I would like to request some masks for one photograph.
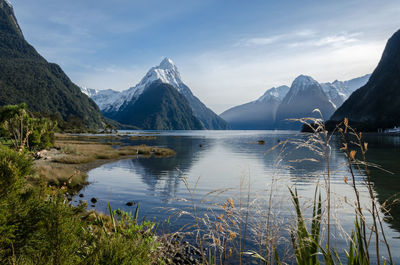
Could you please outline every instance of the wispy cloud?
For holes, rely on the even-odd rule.
[[[254,100],[263,94],[265,90],[274,86],[289,85],[300,74],[310,75],[320,82],[330,82],[336,79],[345,80],[357,77],[372,72],[379,60],[385,46],[385,41],[354,41],[349,38],[331,38],[325,37],[320,39],[316,38],[312,47],[283,47],[278,51],[269,47],[251,54],[247,53],[245,57],[236,56],[238,50],[224,51],[216,51],[200,54],[183,64],[182,75],[198,97],[219,113],[233,106]],[[335,45],[339,42],[346,44]],[[219,100],[224,97],[224,101]]]
[[[359,41],[358,36],[363,35],[359,32],[355,33],[340,33],[332,35],[327,35],[324,33],[314,31],[312,30],[306,29],[304,30],[295,31],[285,34],[281,34],[272,36],[260,37],[253,37],[239,40],[234,46],[237,47],[256,47],[274,45],[286,46],[294,48],[301,46],[317,46],[319,47],[324,46],[341,45],[355,42]]]
[[[361,40],[357,37],[362,35],[361,31],[356,33],[350,33],[352,34],[345,33],[341,33],[332,35],[322,36],[314,36],[314,38],[310,38],[306,40],[289,43],[288,44],[289,47],[309,46],[311,47],[338,46],[342,46],[357,42]]]
[[[234,45],[237,47],[244,47],[259,46],[263,46],[272,44],[283,40],[288,36],[284,34],[280,34],[282,35],[278,35],[266,37],[257,37],[245,39],[243,39],[239,41]]]

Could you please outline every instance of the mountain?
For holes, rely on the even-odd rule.
[[[229,123],[232,129],[242,129],[257,130],[274,129],[276,120],[276,112],[280,103],[289,90],[289,87],[285,86],[281,86],[276,88],[274,87],[266,91],[263,96],[256,100],[248,103],[231,108],[227,110],[220,115],[223,119]]]
[[[335,80],[334,82],[330,83],[321,83],[323,90],[328,97],[334,104],[336,108],[340,107],[343,103],[353,92],[367,83],[371,75],[372,74],[368,74],[361,77],[356,78],[346,81],[341,81]]]
[[[300,122],[288,121],[286,119],[310,117],[320,118],[319,113],[313,113],[313,110],[317,108],[321,111],[324,119],[328,119],[335,110],[335,106],[328,98],[320,84],[312,78],[304,75],[301,75],[295,79],[292,84],[289,91],[283,99],[277,110],[276,119],[276,127],[280,129],[300,129],[302,125]]]
[[[121,122],[121,113],[126,113],[126,108],[133,105],[147,89],[151,84],[157,81],[168,84],[176,89],[178,93],[184,96],[188,102],[193,112],[194,116],[198,118],[206,129],[228,129],[229,125],[221,118],[211,110],[204,105],[198,98],[194,96],[189,87],[184,84],[177,68],[171,60],[166,57],[158,66],[151,68],[137,85],[121,92],[110,90],[104,90],[98,91],[91,96],[100,108],[105,116]]]
[[[96,128],[102,126],[102,116],[98,107],[90,98],[81,92],[79,87],[72,83],[71,81],[58,65],[48,62],[25,40],[20,27],[14,14],[13,8],[9,2],[5,0],[0,0],[0,106],[25,102],[31,111],[39,112],[56,115],[65,120],[73,118],[81,120],[88,128]]]
[[[367,84],[355,91],[331,117],[331,123],[336,123],[341,121],[345,118],[349,119],[351,125],[361,130],[368,131],[375,131],[381,128],[392,128],[400,125],[400,35],[400,29],[387,42],[384,52],[378,65],[372,74]]]
[[[160,81],[155,81],[150,84],[138,98],[135,102],[128,103],[118,115],[118,121],[124,124],[133,124],[143,129],[170,130],[199,130],[204,129],[203,125],[199,119],[195,117],[187,99],[172,86]]]

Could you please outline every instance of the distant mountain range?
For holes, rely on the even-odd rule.
[[[346,81],[335,81],[331,83],[320,83],[308,76],[301,75],[294,80],[290,88],[286,86],[275,87],[267,90],[263,96],[256,100],[248,103],[231,108],[219,115],[228,122],[232,129],[290,129],[297,130],[301,128],[301,124],[286,119],[308,117],[315,117],[319,118],[319,114],[311,112],[317,108],[321,111],[325,120],[329,119],[335,110],[358,88],[365,84],[369,80],[370,74]]]
[[[12,5],[7,0],[0,0],[0,106],[12,104],[27,103],[29,110],[57,116],[65,121],[71,119],[78,119],[84,123],[88,128],[97,128],[102,127],[103,118],[97,105],[87,96],[81,92],[79,87],[74,84],[70,80],[58,65],[48,62],[25,40],[21,29],[14,14]]]
[[[151,68],[137,85],[121,92],[110,90],[98,90],[82,88],[82,92],[91,97],[97,104],[105,116],[121,123],[133,125],[141,128],[152,129],[229,129],[229,125],[221,118],[211,110],[204,105],[198,98],[194,96],[189,87],[183,83],[178,69],[170,59],[165,58],[158,66]],[[150,91],[146,91],[152,86],[151,98],[163,105],[159,110],[157,106],[143,104],[142,97],[149,96]],[[177,93],[170,91],[166,93],[159,93],[161,89],[154,89],[153,83],[157,83],[157,88],[173,88]],[[137,118],[146,112],[149,116],[145,123],[142,118]],[[181,113],[182,110],[186,109],[187,104],[192,112]],[[165,113],[160,116],[160,109],[169,110],[169,113]],[[191,116],[192,114],[198,121],[194,120]],[[185,121],[177,119],[184,117]],[[162,117],[165,121],[159,122]],[[180,104],[183,108],[177,108]],[[150,122],[150,119],[158,119]],[[167,96],[168,100],[163,97]],[[186,122],[190,120],[194,122]]]
[[[276,113],[279,106],[285,96],[288,92],[290,88],[287,86],[281,86],[276,88],[274,87],[268,90],[258,99],[254,101],[228,109],[227,111],[223,112],[220,116],[229,123],[232,129],[239,129],[256,130],[271,129],[275,128],[276,120]]]
[[[351,125],[359,130],[366,131],[376,131],[380,129],[392,128],[400,125],[400,29],[389,39],[379,63],[366,84],[354,92],[332,116],[329,125],[331,127],[345,118],[349,119]]]
[[[308,76],[300,75],[293,82],[289,91],[283,99],[278,108],[276,116],[276,127],[279,129],[286,129],[297,130],[301,129],[302,125],[301,123],[288,120],[286,119],[297,119],[307,117],[321,118],[320,114],[312,112],[315,109],[319,109],[323,118],[327,119],[332,115],[335,110],[335,106],[329,98],[324,92],[321,85],[314,79]]]

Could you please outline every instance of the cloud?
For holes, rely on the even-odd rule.
[[[184,80],[198,97],[216,112],[220,113],[230,107],[248,102],[257,99],[268,89],[274,86],[289,85],[300,74],[310,75],[320,82],[331,82],[336,79],[341,80],[346,80],[364,75],[373,71],[379,61],[385,45],[385,41],[367,41],[359,42],[353,41],[348,38],[329,38],[325,37],[314,42],[319,45],[312,48],[306,47],[288,47],[277,50],[266,46],[262,53],[258,50],[252,54],[250,49],[246,55],[243,51],[243,56],[237,56],[238,50],[223,51],[211,51],[197,55],[185,61],[180,68]],[[345,43],[342,45],[332,45],[338,42]]]
[[[235,46],[239,47],[243,47],[260,46],[269,45],[280,41],[284,39],[284,38],[288,36],[283,34],[281,35],[279,35],[267,37],[256,37],[247,39],[243,39],[238,42],[237,42]]]
[[[270,46],[274,44],[282,46],[283,45],[288,46],[293,48],[301,46],[323,46],[340,45],[358,41],[360,39],[356,38],[362,34],[360,32],[354,33],[343,33],[331,35],[327,35],[323,33],[321,33],[308,29],[293,31],[289,33],[263,37],[255,37],[245,38],[238,41],[233,47],[253,47]]]
[[[357,37],[363,34],[359,33],[354,33],[350,34],[344,33],[343,34],[339,34],[324,36],[315,36],[314,34],[313,38],[310,38],[301,42],[297,41],[290,43],[287,44],[288,46],[293,48],[303,46],[312,46],[316,47],[331,46],[341,46],[360,41]]]

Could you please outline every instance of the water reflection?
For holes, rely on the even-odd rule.
[[[290,214],[291,204],[287,187],[296,183],[304,196],[313,197],[316,182],[321,181],[326,173],[326,161],[308,149],[296,149],[292,144],[282,145],[270,151],[274,146],[288,139],[304,139],[307,135],[288,132],[259,132],[178,132],[158,135],[155,141],[125,141],[132,145],[141,144],[164,146],[177,150],[177,155],[169,158],[142,158],[120,161],[100,167],[89,172],[89,181],[94,183],[84,188],[85,197],[96,197],[100,199],[95,208],[101,211],[106,209],[106,202],[110,201],[115,208],[132,209],[124,205],[129,200],[141,201],[141,213],[149,217],[156,216],[159,221],[166,218],[165,212],[156,209],[167,205],[179,208],[187,205],[172,199],[187,196],[187,191],[181,179],[183,175],[188,177],[189,184],[193,187],[199,177],[201,178],[196,191],[198,201],[209,192],[216,189],[231,188],[233,189],[222,196],[234,196],[243,176],[250,177],[254,194],[258,191],[263,192],[275,176],[280,187],[276,192],[275,201],[283,205],[283,214]],[[394,175],[372,170],[372,176],[380,203],[399,191],[400,175],[400,137],[390,137],[366,134],[365,139],[369,144],[368,160],[377,163],[394,172]],[[340,138],[332,138],[331,162],[331,176],[333,192],[342,198],[345,194],[351,200],[352,188],[343,181],[344,176],[348,175],[345,158],[340,150]],[[354,224],[352,209],[343,210],[339,204],[336,210],[346,228],[352,228]],[[392,213],[396,218],[390,221],[391,226],[400,232],[400,208],[393,208]],[[315,162],[306,161],[295,162],[306,157],[319,160]],[[392,237],[399,236],[394,231],[388,234]],[[265,144],[259,145],[257,140],[264,140]],[[199,206],[199,212],[207,210]]]

